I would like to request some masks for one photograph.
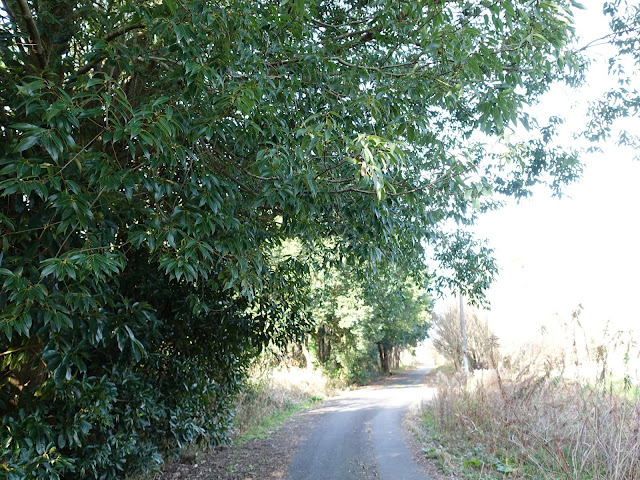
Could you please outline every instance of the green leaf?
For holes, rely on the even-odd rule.
[[[35,145],[38,141],[40,137],[34,136],[23,136],[18,144],[14,149],[14,153],[18,153],[26,150],[30,148]]]
[[[50,274],[55,272],[58,267],[58,263],[50,263],[43,268],[41,272],[41,277],[44,277],[50,275]]]
[[[40,128],[35,125],[27,123],[15,123],[17,124],[13,124],[9,125],[9,128],[13,128],[13,129],[26,131],[29,130],[40,130]]]

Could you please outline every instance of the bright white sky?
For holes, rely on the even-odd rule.
[[[584,308],[582,322],[600,329],[607,320],[623,329],[634,328],[640,319],[640,217],[637,212],[640,187],[640,162],[632,158],[640,153],[618,147],[611,142],[602,153],[583,156],[585,167],[583,179],[564,190],[567,196],[556,200],[543,190],[532,198],[481,217],[476,230],[479,236],[488,238],[495,251],[501,270],[500,276],[488,294],[493,308],[488,314],[489,322],[502,344],[530,339],[538,333],[541,325],[563,322],[580,303]],[[584,100],[592,98],[614,81],[607,78],[605,65],[593,67],[588,78],[590,86],[579,93],[564,87],[555,89],[539,107],[544,114],[566,116],[574,130],[580,130],[585,123]],[[577,28],[585,43],[606,33],[606,24],[600,0],[586,0],[589,9],[576,17]]]

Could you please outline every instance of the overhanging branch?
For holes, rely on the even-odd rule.
[[[120,28],[109,33],[104,37],[104,42],[108,42],[130,31],[138,29],[142,29],[146,26],[141,22],[134,24],[124,27]]]
[[[110,41],[132,30],[141,29],[145,28],[145,25],[142,23],[138,23],[131,25],[117,29],[107,34],[103,39],[105,43]],[[78,68],[77,74],[80,75],[84,74],[88,72],[94,68],[107,57],[104,55],[100,55],[79,69]]]
[[[46,58],[45,53],[38,30],[26,0],[16,0],[22,17],[26,25],[31,44],[40,68],[43,69],[46,67]]]

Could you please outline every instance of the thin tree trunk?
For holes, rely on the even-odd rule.
[[[467,347],[467,341],[466,322],[464,314],[464,303],[463,298],[462,291],[460,291],[460,322],[461,328],[462,350],[462,367],[465,372],[469,372],[468,352]]]
[[[378,350],[380,361],[381,367],[383,374],[388,375],[390,372],[390,367],[389,363],[390,357],[388,349],[381,343],[378,343]]]

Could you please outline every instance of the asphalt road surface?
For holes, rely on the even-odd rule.
[[[426,474],[413,462],[411,453],[405,444],[402,426],[402,418],[411,404],[419,401],[426,394],[421,382],[430,368],[421,367],[395,379],[389,383],[379,388],[353,391],[328,402],[322,407],[323,415],[315,428],[309,434],[294,457],[287,474],[287,480],[428,480]]]

